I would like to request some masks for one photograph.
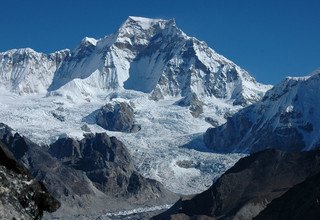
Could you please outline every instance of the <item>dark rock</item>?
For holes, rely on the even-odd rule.
[[[41,219],[44,211],[53,212],[57,210],[60,206],[60,202],[56,200],[53,196],[51,196],[46,188],[41,182],[37,181],[25,167],[16,161],[13,155],[5,144],[0,141],[0,209],[5,209],[5,212],[0,211],[0,218],[3,219],[15,218],[32,219]]]
[[[173,214],[182,213],[188,216],[204,215],[221,219],[250,219],[258,214],[272,200],[281,196],[289,189],[295,185],[302,182],[308,177],[313,175],[320,171],[320,151],[300,152],[285,152],[269,149],[241,159],[215,182],[208,190],[191,198],[186,198],[178,202],[166,212],[153,219],[169,219]]]
[[[320,173],[319,173],[311,177],[310,177],[303,182],[294,186],[279,198],[275,199],[255,218],[255,220],[286,220],[299,219],[318,220],[320,216]]]
[[[96,123],[107,130],[116,131],[131,132],[135,132],[139,130],[140,130],[140,126],[136,125],[134,121],[134,112],[132,107],[128,104],[124,102],[118,102],[114,104],[109,103],[104,106],[98,110],[97,111],[95,115]]]
[[[123,196],[127,198],[134,197],[139,200],[144,200],[148,198],[157,197],[167,193],[161,184],[155,181],[142,177],[135,169],[130,155],[125,145],[114,137],[110,137],[105,133],[100,133],[96,134],[87,134],[83,140],[77,140],[70,138],[63,138],[50,145],[49,151],[53,156],[62,160],[64,164],[78,170],[84,171],[89,179],[93,182],[96,187],[105,193],[114,196]]]
[[[219,124],[219,122],[210,117],[205,117],[205,121],[212,125],[213,127],[217,127]]]
[[[24,137],[14,132],[11,128],[4,124],[0,123],[0,139],[10,150],[14,155],[16,159],[29,169],[36,178],[44,183],[53,196],[54,196],[60,200],[67,195],[80,196],[93,194],[91,184],[87,178],[80,172],[64,165],[44,150],[47,147],[41,147]],[[58,154],[62,157],[72,154],[66,149],[63,154]],[[81,182],[81,184],[77,183]]]
[[[79,158],[81,154],[80,151],[80,147],[77,141],[73,139],[61,138],[60,137],[54,144],[53,143],[49,149],[49,153],[55,157],[60,159],[65,158]]]
[[[178,166],[182,168],[188,169],[189,168],[193,168],[197,166],[198,165],[193,162],[194,161],[188,160],[179,160],[176,162],[177,166]]]
[[[60,114],[55,112],[51,112],[52,116],[59,120],[59,121],[64,122],[65,120],[65,116],[64,116]]]

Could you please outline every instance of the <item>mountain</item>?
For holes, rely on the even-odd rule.
[[[22,49],[16,49],[10,50],[6,52],[0,53],[0,86],[6,89],[20,94],[24,94],[45,93],[47,89],[52,82],[53,77],[55,72],[59,68],[63,61],[69,54],[69,50],[64,50],[60,51],[47,55],[48,54],[39,53],[29,48]]]
[[[261,98],[264,93],[269,87],[258,83],[245,71],[232,62],[212,50],[207,44],[187,35],[177,27],[174,20],[151,19],[136,17],[129,17],[121,26],[116,33],[98,40],[91,38],[84,38],[73,51],[66,50],[47,55],[28,49],[11,50],[0,54],[0,75],[3,86],[12,91],[23,93],[43,93],[48,91],[52,94],[75,94],[82,97],[86,97],[116,89],[127,89],[150,93],[152,98],[157,100],[167,96],[179,96],[188,97],[194,94],[198,97],[212,97],[225,100],[237,105],[244,106],[255,102]]]
[[[60,203],[50,194],[42,182],[36,180],[27,169],[18,162],[5,144],[0,141],[0,219],[41,219],[45,211],[50,212],[54,212],[60,207]]]
[[[226,123],[218,127],[208,129],[204,136],[204,139],[207,146],[215,150],[223,152],[253,152],[269,148],[276,148],[291,151],[295,151],[315,149],[320,147],[320,120],[316,113],[319,108],[320,91],[319,87],[320,83],[320,70],[318,69],[308,76],[304,77],[289,77],[269,91],[265,95],[261,101],[241,110],[233,116],[229,118]]]
[[[114,212],[120,210],[133,209],[141,206],[160,205],[171,203],[177,199],[176,195],[167,190],[157,181],[145,178],[138,173],[135,169],[131,158],[126,147],[114,137],[110,137],[104,133],[95,135],[89,134],[80,141],[74,139],[68,138],[59,139],[50,146],[40,146],[17,133],[9,127],[4,124],[0,124],[0,141],[5,144],[17,160],[28,168],[36,178],[44,183],[48,189],[61,203],[61,207],[55,212],[44,217],[49,219],[53,218],[72,219],[76,219],[81,216],[83,218],[96,218],[108,212]]]
[[[277,202],[276,198],[283,196],[287,198],[286,194],[287,190],[291,199],[286,201],[297,201],[293,204],[298,204],[299,198],[315,203],[314,197],[303,198],[303,195],[310,195],[293,189],[289,190],[293,186],[302,182],[307,178],[316,174],[320,171],[320,151],[292,152],[286,152],[272,149],[268,149],[251,155],[241,159],[231,168],[224,173],[209,189],[197,195],[179,201],[167,211],[153,218],[157,219],[203,219],[199,217],[207,216],[216,219],[251,219],[261,212],[265,208],[267,204],[271,202],[269,210],[273,207],[275,211],[279,208],[293,205],[285,203],[280,203],[283,199]],[[305,190],[310,192],[318,187],[312,181]],[[274,206],[277,204],[285,205],[283,206]],[[302,191],[302,185],[298,188]],[[275,205],[273,205],[271,201],[275,201]],[[291,194],[296,191],[298,194]],[[313,198],[311,201],[306,198]],[[295,195],[300,195],[296,199]]]

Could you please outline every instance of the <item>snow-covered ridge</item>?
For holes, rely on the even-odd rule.
[[[3,87],[8,90],[22,94],[39,93],[45,93],[47,89],[52,82],[53,76],[56,70],[59,68],[65,57],[69,56],[69,50],[64,50],[49,54],[39,53],[30,48],[23,48],[21,49],[15,49],[0,53],[0,87]]]
[[[266,90],[270,87],[259,84],[244,70],[210,48],[207,44],[187,35],[177,27],[175,20],[154,19],[130,16],[120,27],[116,33],[100,39],[84,38],[75,49],[70,52],[63,51],[47,55],[35,52],[31,49],[22,49],[5,52],[0,54],[0,75],[3,86],[12,91],[25,94],[30,93],[44,93],[48,91],[61,94],[75,94],[84,98],[95,96],[98,93],[107,93],[113,90],[122,89],[130,89],[150,93],[154,99],[163,98],[167,96],[187,96],[195,93],[198,97],[212,97],[224,99],[237,105],[245,105],[250,104],[260,99]]]
[[[218,150],[225,151],[256,151],[271,147],[291,151],[317,149],[320,145],[320,119],[317,112],[320,107],[319,101],[320,99],[320,71],[316,70],[307,76],[303,77],[288,77],[266,93],[262,100],[240,111],[227,121],[228,122],[220,127],[207,130],[205,137],[207,145]]]

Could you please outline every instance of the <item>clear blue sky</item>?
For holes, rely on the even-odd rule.
[[[260,82],[272,84],[278,83],[283,78],[288,75],[297,76],[304,75],[320,66],[320,0],[314,0],[87,0],[1,0],[0,5],[0,52],[13,48],[30,47],[38,51],[47,53],[66,48],[74,48],[81,39],[86,36],[98,38],[111,34],[124,22],[129,15],[157,18],[175,18],[178,26],[189,35],[205,41],[215,50],[233,61],[248,71]]]

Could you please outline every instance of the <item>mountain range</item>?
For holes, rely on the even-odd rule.
[[[309,187],[318,179],[311,177],[319,172],[318,149],[320,145],[318,108],[320,69],[305,77],[288,77],[276,86],[259,84],[248,72],[212,49],[204,42],[189,36],[177,27],[175,20],[154,19],[130,16],[115,33],[98,39],[86,37],[73,49],[66,49],[48,54],[37,52],[29,48],[15,49],[0,53],[0,141],[12,154],[18,164],[31,172],[29,179],[34,177],[48,188],[48,197],[53,196],[61,202],[61,206],[56,212],[44,215],[45,218],[72,219],[87,218],[110,219],[132,219],[149,218],[153,215],[161,219],[196,219],[206,218],[229,219],[266,219],[270,216],[282,216],[276,213],[277,207],[289,201],[297,202],[292,197],[292,191],[301,189],[298,184]],[[158,215],[163,210],[171,206],[170,210]],[[20,202],[15,197],[15,205]],[[314,204],[311,198],[308,204]]]
[[[187,35],[177,27],[174,20],[151,19],[136,17],[129,17],[121,26],[117,32],[101,39],[84,38],[75,49],[58,51],[51,54],[38,53],[29,48],[8,51],[0,54],[0,73],[1,85],[7,89],[21,94],[40,93],[50,92],[73,93],[86,97],[101,92],[106,93],[111,90],[122,89],[141,91],[149,94],[153,99],[160,99],[166,96],[176,96],[191,97],[192,93],[199,97],[213,97],[230,101],[235,105],[248,105],[260,99],[268,87],[258,83],[245,71],[235,64],[209,48],[207,44]]]

